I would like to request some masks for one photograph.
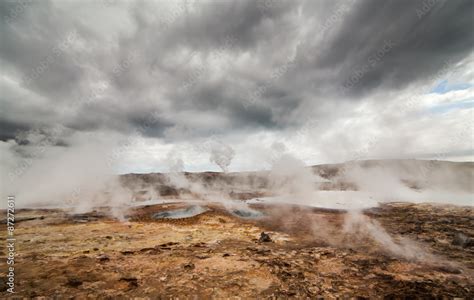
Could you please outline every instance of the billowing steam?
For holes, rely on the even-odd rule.
[[[382,226],[382,225],[375,220],[373,220],[366,216],[359,210],[350,210],[346,215],[343,230],[345,233],[349,234],[354,238],[370,238],[382,247],[382,248],[396,256],[412,260],[434,260],[433,256],[426,252],[419,246],[409,239],[398,237],[397,243]]]
[[[9,164],[2,163],[2,174],[4,178],[1,191],[3,198],[8,194],[15,195],[17,207],[64,207],[79,213],[89,211],[95,207],[104,206],[110,207],[114,216],[120,219],[124,216],[122,208],[132,200],[131,192],[123,187],[115,173],[114,165],[119,158],[113,156],[114,151],[120,148],[112,137],[107,138],[90,135],[63,137],[53,141],[42,132],[29,132],[24,134],[22,142],[12,141],[2,144],[2,154],[10,158]],[[18,143],[27,144],[21,148]],[[66,145],[61,145],[60,141]]]
[[[294,195],[303,200],[307,199],[311,197],[316,188],[315,181],[316,176],[314,174],[302,161],[288,154],[284,154],[275,160],[270,174],[271,186],[272,190],[281,194]]]
[[[221,142],[214,142],[211,146],[211,151],[209,161],[216,164],[221,168],[222,171],[226,173],[228,171],[228,167],[231,163],[232,159],[234,158],[235,154],[234,150],[228,145]]]
[[[174,149],[165,156],[161,163],[167,168],[167,174],[162,174],[163,182],[148,181],[139,186],[141,192],[150,191],[154,198],[158,199],[157,185],[166,185],[175,191],[174,198],[180,200],[187,198],[207,202],[219,202],[233,215],[245,218],[260,217],[259,212],[251,208],[245,201],[235,200],[232,194],[260,192],[268,197],[261,198],[272,204],[286,203],[320,207],[334,202],[347,211],[342,232],[355,237],[369,238],[392,255],[416,260],[432,258],[429,254],[424,252],[412,241],[392,236],[377,222],[364,215],[361,210],[382,201],[441,202],[451,201],[460,204],[472,205],[472,192],[473,164],[459,165],[447,162],[430,164],[417,161],[394,161],[354,162],[317,169],[306,166],[304,162],[291,155],[282,143],[273,144],[266,155],[272,167],[270,171],[228,174],[228,169],[236,153],[233,148],[223,142],[211,141],[209,162],[215,163],[225,173],[200,175],[185,173],[185,164],[180,151]],[[16,196],[18,207],[66,207],[77,213],[90,211],[97,207],[108,206],[114,217],[123,220],[126,211],[133,201],[140,202],[134,195],[134,190],[124,186],[117,175],[117,167],[124,158],[124,153],[128,152],[130,142],[123,144],[111,134],[106,136],[78,135],[58,135],[54,141],[49,141],[43,132],[27,132],[19,140],[0,143],[2,172],[2,197],[11,194]],[[327,229],[315,223],[315,228],[321,233]]]
[[[184,188],[188,188],[189,184],[185,177],[183,173],[184,171],[184,162],[183,160],[176,151],[170,151],[165,159],[165,163],[168,167],[169,171],[167,175],[169,180],[170,185],[179,189]]]

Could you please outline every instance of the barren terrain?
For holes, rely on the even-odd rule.
[[[342,228],[346,214],[342,211],[293,206],[252,205],[252,208],[266,214],[260,218],[242,218],[231,213],[218,204],[206,203],[207,211],[194,217],[181,219],[155,219],[156,213],[186,207],[186,202],[139,207],[129,210],[126,222],[121,222],[107,217],[107,208],[80,215],[72,215],[62,210],[19,210],[16,214],[16,289],[21,297],[121,298],[182,299],[245,299],[326,298],[349,297],[376,298],[433,297],[473,299],[474,295],[474,230],[474,208],[446,205],[392,203],[364,211],[364,218],[384,227],[397,244],[405,238],[416,244],[424,252],[413,256],[397,255],[364,231],[349,233]],[[0,278],[7,278],[3,269]],[[7,231],[2,228],[2,240]],[[4,249],[1,259],[6,260]]]

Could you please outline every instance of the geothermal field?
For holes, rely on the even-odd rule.
[[[146,174],[126,174],[118,178],[122,187],[133,195],[131,202],[87,207],[80,213],[76,207],[42,207],[17,209],[15,213],[15,265],[16,287],[23,297],[123,298],[178,299],[276,299],[351,298],[457,298],[472,299],[474,291],[474,209],[472,202],[474,164],[433,161],[368,161],[294,169],[283,173],[275,171],[236,173],[206,172],[200,173]],[[7,288],[7,281],[2,281],[2,288]],[[440,176],[448,172],[452,177]]]
[[[0,0],[0,299],[259,299],[474,299],[474,15],[474,0],[85,0]]]

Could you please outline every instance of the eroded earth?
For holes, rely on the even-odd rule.
[[[15,274],[17,297],[99,298],[106,299],[126,298],[175,299],[299,299],[360,297],[365,298],[455,298],[473,299],[474,295],[474,212],[472,207],[422,204],[392,203],[364,211],[358,218],[370,225],[356,231],[347,228],[347,214],[343,211],[294,206],[253,205],[252,209],[262,212],[262,217],[242,217],[218,204],[208,203],[201,214],[182,219],[154,218],[158,213],[175,209],[182,211],[188,206],[184,203],[137,207],[128,211],[123,222],[110,217],[106,208],[85,214],[73,214],[60,210],[20,210],[16,212],[16,245]],[[2,267],[1,281],[2,290],[6,289],[6,272]],[[380,229],[391,237],[389,241],[378,235]],[[2,240],[6,238],[5,219],[1,230]],[[1,260],[6,261],[6,250],[2,249]]]

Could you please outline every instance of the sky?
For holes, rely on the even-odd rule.
[[[361,159],[410,158],[473,161],[474,41],[474,0],[380,1],[376,0],[340,1],[329,0],[293,1],[266,0],[248,1],[132,1],[118,0],[78,1],[55,1],[5,0],[0,2],[0,63],[0,163],[3,168],[17,168],[43,157],[56,157],[88,145],[114,163],[114,172],[152,172],[178,169],[190,171],[219,170],[219,160],[231,171],[270,169],[274,157],[286,152],[308,164],[332,163]]]

